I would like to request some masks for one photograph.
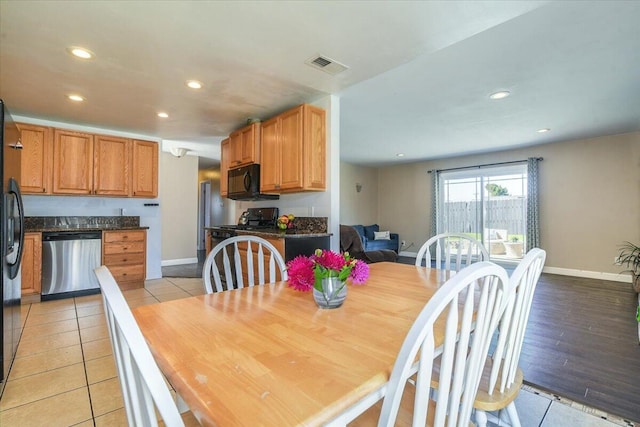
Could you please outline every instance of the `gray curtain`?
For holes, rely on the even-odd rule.
[[[540,158],[527,158],[527,192],[526,215],[526,222],[527,226],[526,235],[526,251],[536,247],[540,247],[540,238],[539,209],[539,194],[538,190],[539,174],[539,166]]]
[[[438,206],[440,187],[439,183],[440,179],[440,171],[434,170],[431,172],[432,178],[432,187],[431,210],[431,236],[438,234],[439,217],[438,216],[439,213]]]

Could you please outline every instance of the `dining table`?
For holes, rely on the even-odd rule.
[[[301,292],[287,286],[286,281],[185,298],[134,308],[133,313],[160,369],[200,423],[205,426],[298,426],[343,425],[382,397],[400,348],[415,319],[435,292],[449,278],[446,271],[392,262],[369,264],[370,276],[364,285],[348,285],[348,293],[343,305],[333,309],[319,309],[310,292]],[[437,345],[444,340],[443,322],[436,322],[434,337]]]

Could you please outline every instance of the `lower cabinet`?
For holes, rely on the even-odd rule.
[[[40,296],[41,291],[42,253],[42,234],[39,232],[25,233],[24,240],[24,245],[22,257],[21,284],[21,293],[23,297],[34,295]]]
[[[245,284],[248,283],[248,278],[246,261],[247,257],[247,242],[242,242],[237,245],[241,256],[242,264],[243,280]],[[261,236],[270,243],[275,246],[278,251],[284,259],[284,238],[268,238]],[[254,243],[252,246],[253,263],[254,267],[254,279],[257,284],[258,280],[258,260],[257,247]],[[270,252],[269,255],[265,255],[264,260],[265,266],[267,266],[271,258]],[[276,281],[282,280],[279,271],[276,275]],[[264,281],[269,282],[269,278],[267,276]]]
[[[103,264],[107,266],[122,290],[126,290],[138,288],[143,288],[146,275],[146,230],[127,230],[123,231],[103,231],[102,250]]]

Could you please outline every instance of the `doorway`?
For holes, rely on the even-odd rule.
[[[524,254],[526,231],[527,168],[525,164],[501,166],[451,172],[442,172],[440,176],[438,226],[438,232],[460,233],[469,235],[483,243],[489,252],[491,259],[519,260]]]
[[[211,181],[200,181],[198,217],[198,242],[197,249],[202,252],[207,247],[205,246],[206,232],[205,227],[211,227]]]

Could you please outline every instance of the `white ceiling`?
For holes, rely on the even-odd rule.
[[[219,159],[219,140],[251,118],[266,118],[298,104],[336,93],[341,99],[341,160],[374,166],[640,130],[640,1],[545,2],[541,1],[369,1],[337,2],[111,1],[42,2],[6,0],[0,2],[0,94],[14,115],[135,133],[163,139],[165,147],[180,146],[191,149],[190,154]],[[305,65],[304,61],[319,53],[351,67],[335,77]],[[73,44],[87,47],[97,55],[92,61],[76,60],[65,51]],[[512,96],[500,101],[489,101],[487,95],[501,89],[511,90]],[[204,89],[196,92],[185,87],[187,78],[203,81]],[[84,104],[67,102],[65,96],[74,91],[86,97]],[[168,111],[170,119],[157,118],[157,111]],[[539,128],[552,128],[547,134],[535,133]]]

